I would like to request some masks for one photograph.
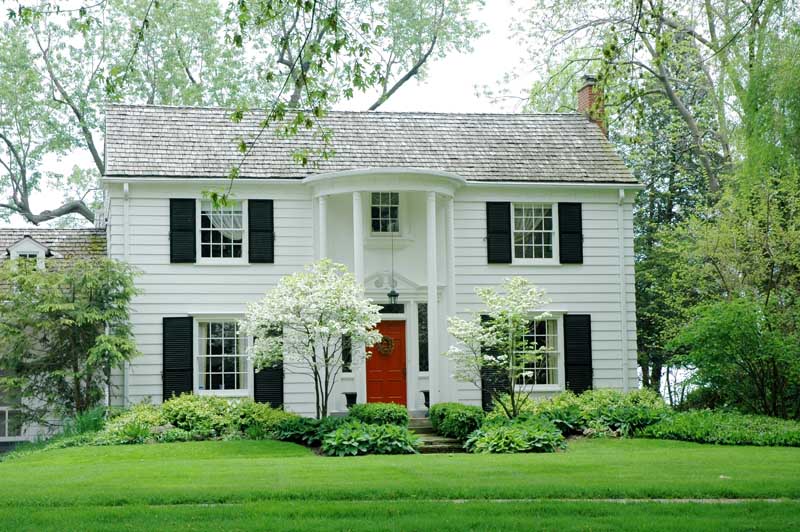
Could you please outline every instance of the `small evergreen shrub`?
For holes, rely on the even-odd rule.
[[[322,442],[322,452],[330,456],[352,456],[368,454],[414,454],[419,444],[419,439],[406,428],[395,424],[369,424],[354,420],[349,420],[333,431],[325,435]]]
[[[230,432],[238,430],[238,419],[234,419],[236,408],[230,400],[220,397],[205,395],[183,394],[163,402],[162,409],[163,415],[167,422],[175,427],[191,432],[201,438],[209,438],[220,437]]]
[[[100,445],[135,444],[154,440],[158,428],[169,425],[160,407],[148,404],[138,404],[107,422],[105,428],[97,434],[94,443]]]
[[[299,417],[295,414],[271,407],[267,404],[254,402],[252,399],[241,399],[232,404],[232,412],[233,422],[240,432],[252,439],[267,439],[271,438],[273,433],[282,421]]]
[[[637,435],[650,438],[678,440],[705,443],[732,445],[781,446],[800,447],[800,422],[762,416],[704,410],[678,412],[664,418],[657,423],[640,430]]]
[[[390,424],[402,426],[407,426],[409,419],[408,411],[405,406],[393,403],[365,403],[363,404],[356,404],[350,407],[347,417],[356,420],[369,424]]]
[[[480,427],[483,422],[485,415],[481,407],[459,404],[461,403],[439,403],[431,406],[429,413],[432,426],[437,433],[443,436],[458,439],[462,441],[466,440],[471,433]]]
[[[567,446],[563,434],[552,422],[541,418],[532,418],[521,420],[502,420],[498,418],[484,424],[484,426],[470,434],[465,443],[466,451],[474,453],[491,453],[495,454],[508,453],[541,452],[554,452]]]

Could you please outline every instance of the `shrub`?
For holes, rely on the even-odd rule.
[[[563,434],[552,422],[539,418],[534,418],[523,420],[504,420],[496,418],[471,434],[466,441],[465,447],[469,452],[478,453],[509,453],[532,452],[552,452],[567,447]]]
[[[274,431],[274,437],[279,440],[286,441],[312,446],[317,446],[321,444],[325,435],[336,430],[341,426],[352,421],[344,417],[327,417],[320,420],[295,416],[283,420],[278,423]]]
[[[749,415],[727,412],[716,412],[708,410],[691,411],[675,413],[639,431],[639,435],[650,438],[679,440],[706,443],[733,445],[781,446],[800,447],[800,422],[784,420],[765,416]]]
[[[547,399],[530,401],[524,405],[520,418],[525,419],[540,417],[550,420],[566,435],[583,433],[594,436],[601,435],[630,436],[636,431],[646,426],[658,422],[670,411],[659,394],[649,389],[636,390],[626,393],[608,389],[588,390],[577,396],[569,391],[561,393]],[[497,404],[488,417],[493,419],[506,417],[501,407]]]
[[[170,428],[157,435],[157,441],[162,443],[183,442],[194,440],[194,436],[191,432],[178,428]]]
[[[218,437],[235,430],[239,430],[237,424],[238,420],[234,421],[235,406],[231,402],[224,398],[214,396],[187,394],[183,394],[166,401],[162,406],[163,415],[167,422],[176,427],[191,432],[201,438],[209,438]]]
[[[71,436],[100,431],[104,427],[106,420],[106,409],[103,407],[97,407],[78,414],[72,418],[67,419],[64,424],[63,434],[66,436]]]
[[[390,424],[404,426],[408,426],[409,416],[406,407],[395,403],[367,403],[353,405],[350,409],[347,417],[369,424],[380,424],[378,425]]]
[[[108,422],[103,431],[97,434],[94,443],[98,445],[132,444],[143,443],[152,439],[156,434],[157,428],[168,424],[159,407],[147,404],[138,404]]]
[[[415,454],[420,440],[406,428],[395,424],[367,424],[359,421],[351,420],[343,424],[335,430],[325,435],[322,444],[322,450],[326,455],[345,456],[353,456],[367,454]]]
[[[243,433],[254,439],[265,439],[270,438],[280,423],[285,420],[300,417],[295,414],[271,407],[267,404],[254,402],[250,399],[241,399],[231,404],[232,410],[233,424]]]
[[[481,407],[465,405],[458,403],[439,403],[431,406],[429,414],[433,428],[439,434],[446,437],[456,438],[462,441],[466,440],[470,433],[479,428],[483,422],[485,415]]]

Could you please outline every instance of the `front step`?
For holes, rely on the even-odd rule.
[[[420,437],[422,442],[419,452],[423,454],[444,453],[463,453],[464,451],[461,442],[455,439],[438,436],[432,426],[429,418],[413,418],[409,420],[409,429]]]

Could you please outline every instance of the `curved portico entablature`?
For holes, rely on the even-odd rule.
[[[341,171],[312,175],[305,178],[301,181],[312,188],[316,197],[334,194],[339,194],[357,192],[383,192],[387,191],[402,192],[432,192],[452,198],[457,190],[468,182],[464,177],[448,172],[433,169],[394,167],[376,167]]]

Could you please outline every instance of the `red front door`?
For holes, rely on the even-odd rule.
[[[367,402],[389,402],[407,405],[405,321],[382,321],[377,325],[378,330],[384,337],[383,341],[373,346],[368,350],[371,354],[367,361]]]

